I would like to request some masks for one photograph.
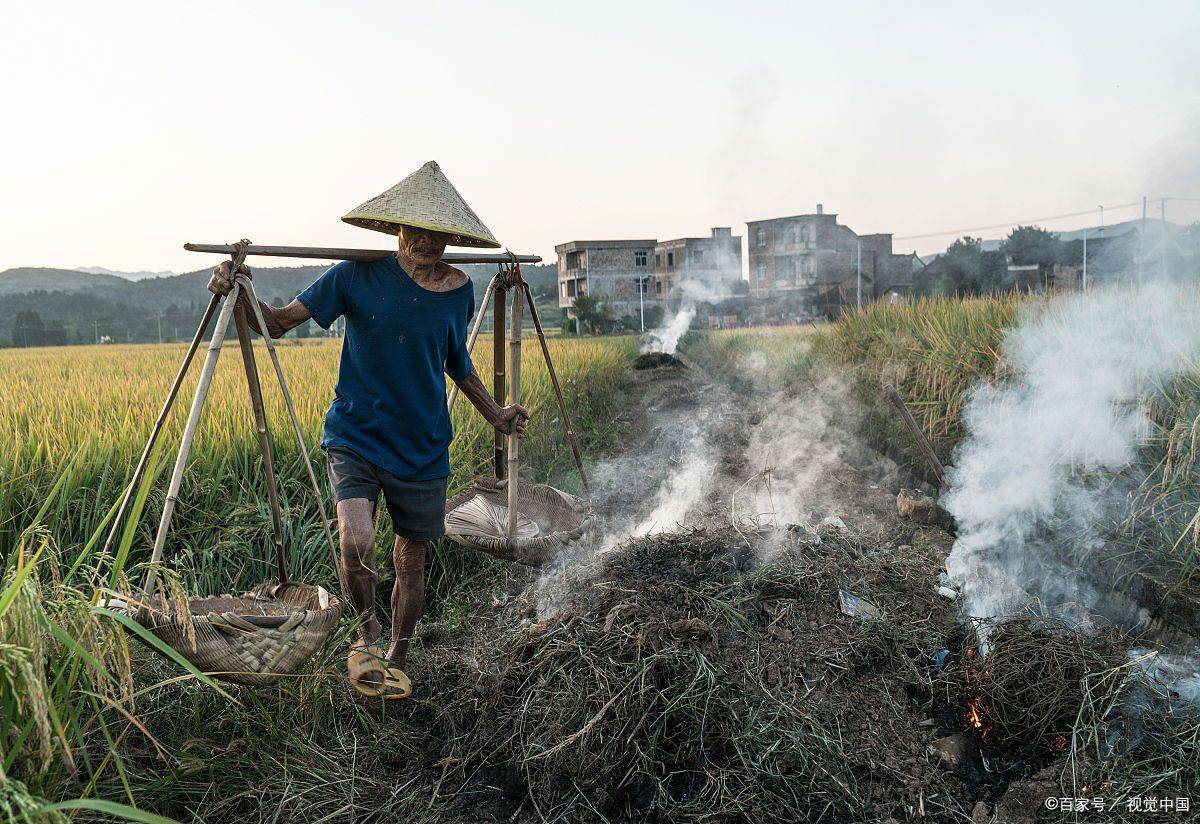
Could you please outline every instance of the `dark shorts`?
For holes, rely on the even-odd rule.
[[[328,457],[328,470],[335,502],[356,498],[364,498],[376,505],[380,491],[384,494],[386,504],[396,535],[412,541],[431,541],[443,536],[447,483],[448,478],[414,481],[401,479],[368,461],[353,451],[344,447],[332,446],[326,449]]]

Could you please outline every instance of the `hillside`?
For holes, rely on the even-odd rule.
[[[0,272],[0,294],[4,295],[29,292],[37,290],[72,292],[84,291],[99,287],[107,287],[117,289],[128,286],[128,281],[116,276],[105,274],[93,274],[72,270],[38,267],[17,267]]]
[[[170,277],[151,278],[132,282],[117,276],[47,268],[19,268],[0,273],[0,347],[93,343],[104,338],[119,342],[151,342],[189,339],[208,297],[206,288],[210,267]],[[287,304],[329,267],[323,264],[293,267],[253,267],[256,291],[263,300],[275,306]],[[556,271],[554,265],[536,265],[523,268],[547,325],[557,327],[559,322],[555,296]],[[492,265],[480,264],[463,267],[474,283],[478,302],[495,269]],[[320,334],[318,327],[299,328],[298,335]]]

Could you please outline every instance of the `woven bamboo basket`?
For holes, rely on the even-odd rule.
[[[289,581],[283,518],[276,485],[270,437],[246,311],[237,301],[244,288],[259,329],[268,328],[250,280],[240,275],[221,306],[182,435],[141,592],[133,606],[121,599],[111,599],[108,605],[128,611],[142,625],[204,673],[228,681],[253,686],[268,685],[296,671],[320,649],[342,615],[342,602],[320,586]],[[236,326],[262,459],[270,510],[278,583],[267,582],[242,595],[224,595],[189,598],[186,617],[168,605],[158,591],[156,570],[164,559],[169,532],[187,460],[230,321]],[[109,553],[127,508],[139,485],[168,415],[220,299],[214,294],[201,320],[118,507],[102,552]],[[339,558],[329,526],[330,521],[273,342],[269,336],[264,339],[311,485],[331,560],[345,591]],[[249,240],[234,245],[233,273],[244,259]]]
[[[250,686],[266,686],[297,670],[316,654],[342,616],[342,602],[320,586],[289,582],[282,584],[267,582],[240,596],[225,595],[189,598],[190,629],[165,609],[161,598],[151,598],[135,615],[136,620],[203,672],[219,679]]]
[[[575,496],[547,485],[520,481],[519,437],[495,430],[495,476],[478,476],[467,488],[446,502],[445,537],[503,559],[531,566],[543,565],[565,548],[582,538],[595,521],[590,506]],[[585,494],[589,487],[580,452],[533,297],[515,261],[491,280],[468,340],[468,352],[473,349],[490,300],[496,299],[493,341],[495,370],[494,396],[498,402],[504,397],[506,372],[509,404],[521,402],[521,371],[522,316],[528,306],[567,437]],[[508,364],[505,363],[505,289],[513,291]],[[451,410],[458,396],[457,387],[451,391],[448,403]]]
[[[480,476],[461,492],[448,501],[445,522],[446,536],[460,543],[478,548],[492,555],[529,566],[538,566],[552,558],[562,549],[580,539],[594,521],[594,516],[584,504],[570,494],[546,485],[523,483],[517,489],[518,519],[512,535],[507,534],[509,503],[507,485],[490,476]]]

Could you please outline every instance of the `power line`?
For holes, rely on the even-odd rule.
[[[894,240],[906,240],[923,239],[951,235],[958,235],[981,231],[1007,228],[1011,226],[1045,222],[1084,216],[1096,213],[1099,209],[1093,208],[1084,211],[1010,221],[1002,223],[911,235],[894,237]],[[1140,205],[1140,201],[1114,206],[1106,206],[1105,209],[1118,209]]]
[[[1001,223],[918,234],[893,237],[894,241],[925,239],[953,235],[963,235],[976,232],[1007,228],[1018,225],[1026,225],[1085,216],[1097,213],[1101,207],[1096,207],[1082,211],[1017,220]],[[1107,210],[1129,208],[1142,205],[1142,200],[1102,207]],[[1158,198],[1164,202],[1176,201],[1191,202],[1200,202],[1200,198],[1181,197]]]

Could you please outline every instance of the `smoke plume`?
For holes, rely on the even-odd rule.
[[[694,304],[681,308],[667,318],[662,325],[651,332],[647,340],[641,347],[641,352],[662,352],[668,354],[675,354],[680,339],[688,330],[696,314]]]
[[[1072,601],[1092,608],[1100,599],[1092,558],[1101,545],[1101,527],[1121,501],[1121,475],[1135,463],[1139,439],[1147,432],[1148,419],[1138,399],[1150,382],[1170,376],[1191,363],[1200,350],[1200,321],[1196,295],[1162,283],[1072,295],[1034,312],[1005,336],[1004,347],[1008,380],[974,390],[963,417],[967,435],[957,451],[948,479],[952,489],[944,501],[960,530],[946,569],[962,590],[965,609],[976,618],[1006,614],[1033,596],[1052,603]]]
[[[733,296],[732,285],[741,280],[740,259],[728,253],[724,246],[707,250],[712,254],[720,254],[714,266],[694,276],[684,275],[678,285],[678,293],[674,296],[678,301],[675,311],[666,313],[660,326],[647,334],[641,348],[642,352],[659,352],[675,354],[680,339],[688,330],[698,311],[698,307],[704,304],[717,304]]]

